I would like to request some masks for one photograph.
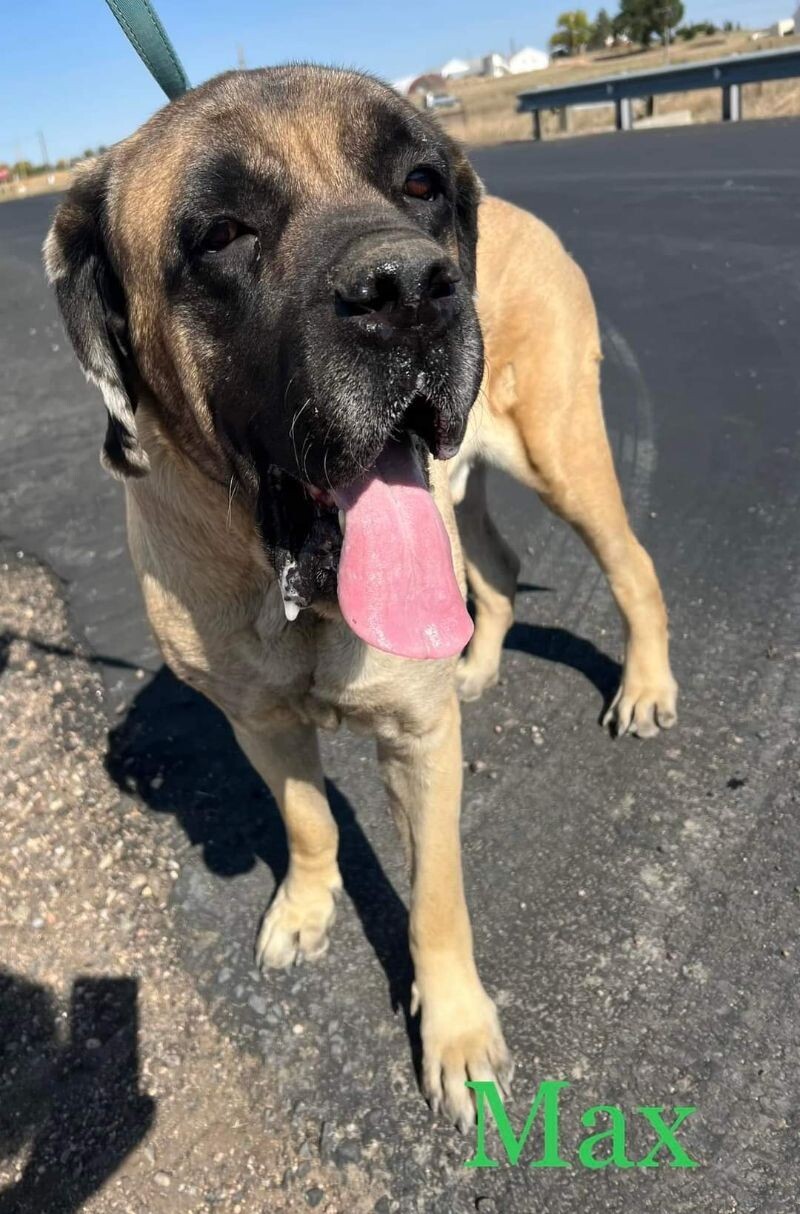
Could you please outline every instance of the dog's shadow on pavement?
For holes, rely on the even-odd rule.
[[[199,847],[208,870],[229,879],[250,871],[261,860],[270,868],[277,888],[289,865],[285,834],[278,808],[265,785],[243,755],[223,714],[201,695],[180,682],[163,666],[134,700],[123,719],[110,731],[105,768],[123,791],[144,801],[154,811],[173,815],[194,847]],[[411,961],[408,944],[408,912],[357,820],[351,804],[330,780],[327,787],[330,804],[340,832],[339,860],[345,891],[352,901],[366,937],[385,971],[392,1005],[404,1012],[413,1057],[418,1066],[420,1057],[419,1025],[410,1012]]]
[[[518,621],[512,625],[505,639],[504,649],[518,651],[549,662],[569,667],[581,674],[593,684],[602,697],[604,711],[609,705],[620,683],[622,672],[621,664],[608,656],[590,641],[560,627],[535,625]]]
[[[26,1150],[15,1181],[0,1191],[0,1214],[76,1214],[94,1192],[98,1191],[147,1133],[154,1121],[155,1103],[139,1086],[137,979],[130,977],[81,977],[74,981],[65,1025],[54,995],[44,986],[0,968],[0,1161],[9,1162]]]

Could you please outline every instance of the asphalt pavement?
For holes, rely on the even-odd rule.
[[[549,221],[588,274],[599,307],[604,347],[604,401],[618,469],[634,525],[660,571],[671,615],[674,669],[681,686],[679,728],[655,741],[611,740],[597,723],[617,676],[622,634],[604,580],[576,538],[529,494],[498,477],[491,485],[498,523],[523,558],[517,622],[508,638],[501,684],[465,711],[464,863],[479,969],[498,1003],[518,1068],[511,1117],[519,1129],[541,1079],[566,1079],[561,1144],[572,1163],[583,1110],[592,1105],[696,1106],[679,1136],[701,1167],[616,1170],[500,1168],[466,1170],[475,1143],[431,1118],[415,1084],[415,1028],[408,1015],[407,882],[368,743],[342,734],[324,743],[333,804],[340,822],[345,896],[328,955],[318,964],[261,978],[251,963],[255,926],[287,862],[276,811],[216,712],[160,667],[125,551],[122,492],[98,467],[103,420],[99,396],[86,386],[66,342],[40,268],[39,251],[56,198],[38,198],[0,206],[0,531],[6,551],[35,556],[63,579],[76,631],[88,641],[105,673],[111,707],[106,765],[125,799],[139,799],[170,831],[181,872],[172,892],[171,918],[181,962],[215,1021],[239,1052],[260,1059],[290,1113],[292,1127],[325,1161],[364,1171],[389,1194],[382,1210],[522,1214],[776,1213],[797,1208],[800,1056],[798,999],[800,852],[796,822],[800,569],[798,397],[800,370],[800,123],[781,121],[632,133],[481,150],[473,158],[488,188]],[[650,1140],[631,1117],[631,1158],[645,1155]]]

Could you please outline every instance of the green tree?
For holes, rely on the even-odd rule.
[[[557,29],[550,39],[550,45],[552,49],[564,48],[570,56],[581,52],[588,44],[591,32],[591,26],[585,11],[580,9],[561,13],[557,19]]]
[[[681,26],[675,32],[676,37],[689,42],[699,36],[710,36],[718,31],[711,21],[702,21],[700,22]]]
[[[588,45],[589,49],[594,50],[599,50],[604,48],[607,44],[608,39],[613,37],[614,31],[613,22],[607,11],[602,7],[598,12],[591,29]]]
[[[684,17],[684,6],[681,0],[622,0],[619,13],[614,22],[615,33],[627,35],[633,41],[643,46],[649,46],[653,38],[657,37],[664,43],[672,42],[675,29]]]

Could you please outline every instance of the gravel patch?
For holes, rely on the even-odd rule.
[[[168,909],[170,889],[180,876],[180,865],[164,828],[115,785],[104,768],[108,722],[104,686],[96,664],[72,636],[60,584],[34,562],[14,555],[0,564],[0,784],[3,796],[3,860],[0,873],[0,1210],[4,1214],[56,1214],[82,1210],[105,1214],[286,1211],[316,1209],[327,1212],[372,1210],[379,1196],[325,1164],[286,1128],[290,1117],[271,1083],[270,1062],[236,1050],[218,1028],[176,959],[174,932]],[[254,998],[254,1011],[262,1016],[268,1007]]]

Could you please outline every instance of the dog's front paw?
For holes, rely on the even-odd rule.
[[[479,699],[485,691],[497,684],[499,677],[499,669],[496,665],[486,668],[468,656],[459,660],[456,669],[456,689],[459,699],[463,702],[471,702]]]
[[[476,979],[474,985],[457,990],[443,984],[415,983],[412,989],[412,1010],[422,1007],[421,1033],[423,1050],[422,1077],[423,1092],[435,1114],[441,1111],[463,1134],[475,1123],[475,1106],[472,1091],[465,1086],[468,1079],[494,1082],[503,1093],[509,1094],[514,1065],[505,1042],[495,1006]]]
[[[621,686],[602,720],[603,725],[610,728],[614,735],[619,737],[627,733],[643,738],[655,737],[662,729],[672,728],[677,720],[677,701],[678,687],[668,668],[657,676],[640,674],[626,667]]]
[[[335,867],[325,878],[299,880],[291,874],[282,883],[263,919],[256,944],[256,961],[261,968],[285,968],[304,959],[315,960],[326,952],[329,942],[329,930],[335,918],[335,898],[341,889],[341,877]]]

